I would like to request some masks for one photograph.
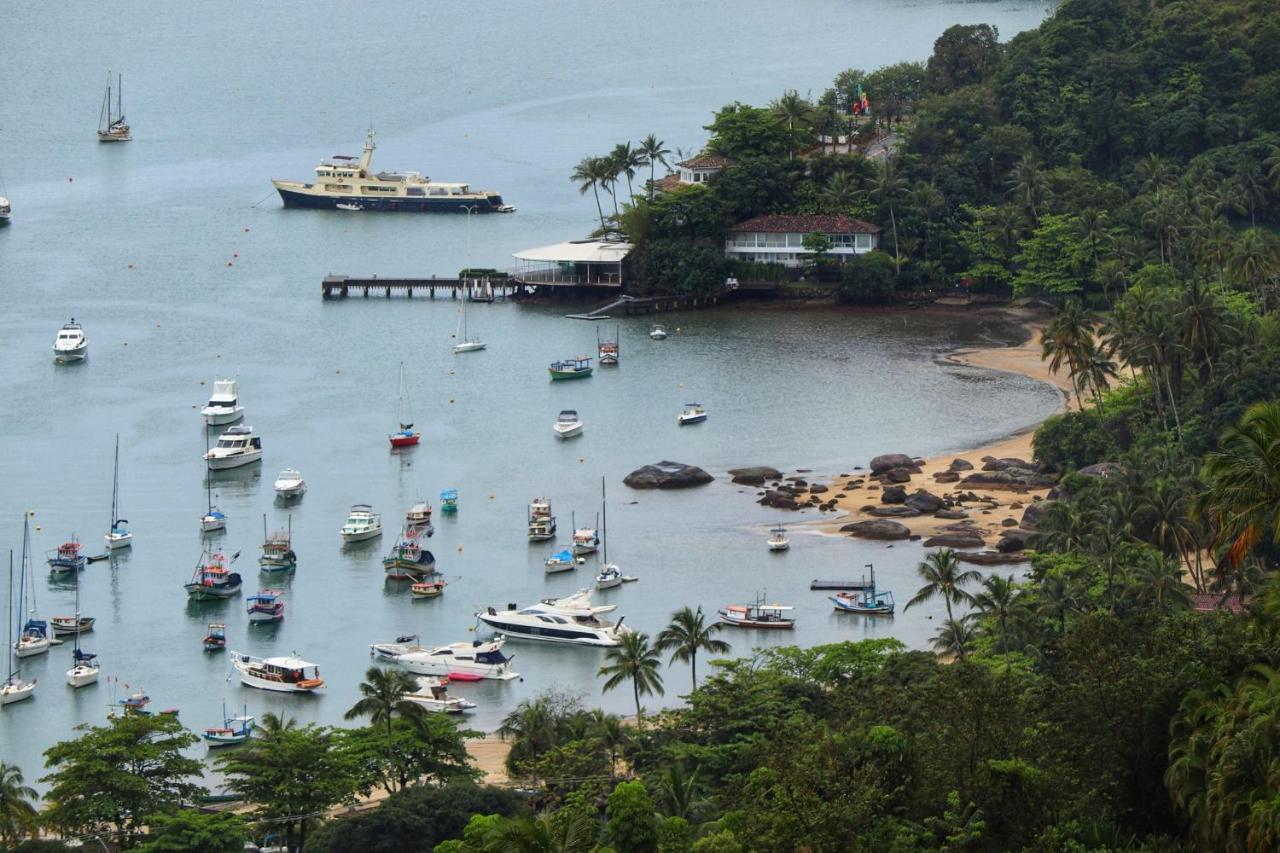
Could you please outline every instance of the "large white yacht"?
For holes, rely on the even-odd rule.
[[[216,426],[234,423],[244,417],[244,407],[238,403],[237,394],[237,381],[232,379],[215,379],[213,392],[206,406],[201,409],[201,414],[207,426]]]
[[[252,426],[232,426],[220,436],[216,445],[204,454],[209,470],[224,470],[243,466],[261,461],[263,453],[260,438],[253,435]]]
[[[476,614],[477,618],[500,634],[511,638],[608,647],[618,646],[631,629],[623,626],[621,618],[617,623],[599,618],[602,614],[614,611],[617,605],[592,606],[591,589],[583,589],[572,595],[561,599],[546,599],[536,604],[519,609],[513,604],[500,611],[492,607]]]
[[[510,667],[510,658],[501,653],[505,640],[500,637],[490,641],[461,642],[430,648],[400,644],[376,644],[371,647],[374,654],[390,659],[410,672],[420,675],[441,676],[457,681],[475,681],[484,679],[511,680],[519,677]]]
[[[371,157],[375,148],[374,133],[370,128],[360,158],[338,155],[317,164],[315,183],[272,179],[272,183],[279,193],[285,207],[418,212],[490,213],[515,211],[496,191],[472,190],[468,184],[437,182],[417,172],[371,172]]]
[[[88,345],[87,336],[82,327],[73,317],[70,322],[63,325],[58,332],[53,348],[55,359],[59,361],[76,361],[84,359],[87,354]]]

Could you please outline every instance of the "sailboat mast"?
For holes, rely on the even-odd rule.
[[[602,557],[602,563],[607,567],[608,563],[607,556],[607,504],[605,494],[605,477],[602,475],[602,518],[601,535]]]
[[[79,642],[80,630],[80,593],[79,572],[76,572],[75,595],[75,626],[73,660],[78,663]]]
[[[118,103],[117,106],[117,118],[122,120],[124,118],[123,114],[122,99],[122,73],[118,75],[117,94]]]
[[[8,678],[12,679],[15,674],[14,664],[16,657],[16,646],[19,640],[13,630],[13,550],[9,548],[8,585],[7,610],[8,620],[6,639],[7,644],[9,636],[14,638],[9,657]]]
[[[118,466],[119,444],[118,432],[116,435],[114,461],[112,506],[109,532],[115,528],[118,512]]]

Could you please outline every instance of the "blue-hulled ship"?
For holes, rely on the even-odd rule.
[[[504,203],[498,191],[472,190],[468,184],[436,182],[417,172],[371,172],[371,158],[376,146],[373,133],[370,129],[360,158],[338,155],[318,163],[315,183],[278,180],[272,181],[286,207],[339,209],[352,211],[373,210],[378,211],[476,213],[513,212],[514,208]]]

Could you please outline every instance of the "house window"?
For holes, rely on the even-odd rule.
[[[873,249],[872,236],[871,234],[856,234],[856,249],[868,251]]]

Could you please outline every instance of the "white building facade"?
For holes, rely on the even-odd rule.
[[[812,252],[803,246],[804,236],[816,232],[824,233],[832,241],[832,248],[825,256],[840,262],[853,255],[864,254],[878,248],[881,232],[881,227],[852,217],[836,215],[762,215],[738,224],[731,229],[725,243],[725,254],[728,259],[751,262],[777,264],[787,267],[801,267]]]

